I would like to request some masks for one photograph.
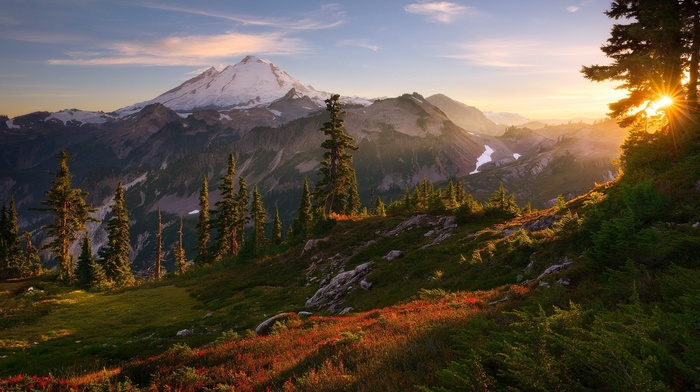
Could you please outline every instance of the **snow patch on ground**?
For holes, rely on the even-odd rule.
[[[279,117],[283,114],[280,111],[276,110],[268,109],[269,113],[270,112],[277,117]]]
[[[199,214],[200,211],[198,210],[192,210],[194,211],[190,211],[188,214],[188,215],[192,215]]]
[[[482,154],[477,160],[476,166],[475,170],[469,173],[470,174],[475,174],[480,172],[478,171],[479,167],[486,163],[491,162],[492,160],[491,156],[494,151],[490,146],[486,145],[484,145],[485,150]]]
[[[74,120],[82,123],[101,124],[116,118],[103,112],[94,112],[75,109],[66,109],[51,114],[46,120],[56,119],[66,123]]]
[[[20,129],[20,126],[19,126],[15,124],[13,119],[6,121],[6,123],[8,128],[13,129]]]
[[[521,154],[515,153],[513,155],[514,159],[518,160],[521,156]]]

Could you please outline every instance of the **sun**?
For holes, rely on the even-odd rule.
[[[673,105],[675,100],[669,96],[663,96],[655,101],[650,103],[647,107],[646,111],[648,115],[653,116],[657,114],[661,111]]]

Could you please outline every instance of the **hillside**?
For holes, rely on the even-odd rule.
[[[625,146],[624,175],[564,204],[544,210],[512,216],[491,209],[479,214],[457,209],[455,216],[405,212],[383,217],[325,222],[308,240],[258,259],[228,261],[155,284],[115,292],[91,293],[63,287],[44,279],[2,283],[3,334],[0,358],[1,388],[161,390],[356,390],[503,390],[696,390],[700,385],[697,330],[700,272],[699,129],[689,128],[683,132],[682,149],[674,151],[668,137],[656,134],[643,145]]]

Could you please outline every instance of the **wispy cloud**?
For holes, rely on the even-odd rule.
[[[580,10],[580,7],[572,5],[573,6],[569,6],[566,8],[568,12],[573,13],[574,13]]]
[[[47,31],[34,30],[32,31],[19,30],[6,33],[2,38],[11,40],[36,43],[55,44],[83,42],[87,41],[88,37],[75,34],[52,31],[51,32]]]
[[[344,21],[345,14],[341,7],[335,4],[325,5],[317,10],[303,13],[299,18],[290,17],[284,18],[257,17],[255,16],[239,15],[204,9],[189,7],[183,7],[159,3],[144,3],[143,6],[148,8],[204,16],[232,21],[245,25],[273,27],[275,28],[295,30],[315,30],[332,28],[341,25]]]
[[[305,41],[298,39],[286,37],[284,33],[248,34],[231,32],[223,34],[207,36],[203,35],[173,36],[155,40],[132,42],[117,42],[107,45],[108,51],[96,53],[77,52],[67,53],[70,58],[62,59],[51,59],[48,63],[59,65],[133,65],[166,66],[182,65],[193,66],[205,65],[243,55],[252,53],[265,54],[277,54],[288,55],[308,52],[309,48]]]
[[[443,1],[438,2],[420,1],[419,2],[411,4],[405,7],[405,11],[410,13],[422,15],[426,16],[431,21],[448,24],[454,22],[459,16],[470,14],[477,14],[477,11],[473,8],[460,5],[455,3]]]
[[[357,47],[371,50],[372,51],[376,51],[380,49],[379,46],[371,43],[365,39],[347,39],[338,42],[335,46],[342,47]]]
[[[509,39],[491,39],[466,43],[459,45],[457,51],[444,57],[462,60],[470,64],[479,66],[503,68],[530,67],[541,67],[538,71],[544,73],[560,72],[555,69],[563,58],[576,59],[598,53],[598,47],[569,46],[565,47],[542,41],[525,39]]]

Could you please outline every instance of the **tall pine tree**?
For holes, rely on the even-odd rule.
[[[156,247],[156,251],[154,267],[154,280],[159,281],[162,275],[163,259],[163,235],[162,216],[160,207],[158,207],[157,212],[158,216],[157,217]]]
[[[178,242],[175,247],[174,251],[175,261],[175,274],[178,275],[182,274],[186,271],[187,267],[187,261],[183,241],[183,223],[182,216],[180,216],[180,224],[178,234]]]
[[[247,183],[243,176],[239,176],[239,188],[236,200],[237,204],[236,215],[236,220],[235,220],[237,228],[238,243],[239,249],[245,244],[245,227],[250,221],[247,211],[249,200]]]
[[[250,212],[251,220],[253,224],[253,229],[251,235],[253,254],[257,254],[267,243],[267,238],[265,230],[267,223],[267,212],[264,207],[260,193],[256,184],[253,189]]]
[[[204,176],[202,182],[199,199],[199,205],[200,209],[199,214],[199,218],[197,226],[197,244],[196,248],[197,254],[194,261],[198,264],[207,264],[210,260],[209,252],[210,232],[210,222],[209,207],[208,184],[206,176]]]
[[[124,195],[124,189],[120,181],[115,192],[114,201],[112,206],[111,217],[106,226],[108,237],[106,246],[98,252],[107,278],[111,283],[119,287],[135,284],[135,280],[131,268],[131,264],[130,253],[131,249],[130,240],[130,232],[128,211],[125,204]]]
[[[218,189],[220,192],[222,199],[215,203],[215,214],[214,226],[218,232],[218,236],[215,248],[215,258],[219,260],[224,257],[229,256],[235,256],[238,252],[237,230],[238,226],[236,223],[238,212],[238,203],[234,181],[236,165],[234,155],[230,153],[229,157],[226,175],[222,177]]]
[[[278,245],[282,243],[282,222],[279,215],[279,210],[280,209],[276,208],[271,232],[270,241],[272,245]]]
[[[300,204],[297,217],[293,223],[292,228],[293,235],[302,239],[307,236],[313,223],[313,207],[307,178],[305,178],[302,193]]]
[[[103,268],[93,256],[93,254],[90,237],[85,235],[81,242],[81,253],[78,259],[77,278],[80,285],[86,288],[101,288],[106,285],[106,276]]]
[[[339,116],[343,114],[338,94],[334,94],[325,101],[327,106],[326,110],[330,113],[330,121],[324,123],[321,129],[327,138],[320,146],[326,150],[318,173],[321,178],[315,187],[314,198],[327,217],[331,212],[344,213],[343,206],[336,205],[336,199],[342,199],[347,193],[352,180],[353,170],[351,165],[353,156],[347,150],[355,151],[359,148],[352,143],[354,139],[345,132],[343,119]]]
[[[70,158],[66,150],[61,150],[58,159],[59,170],[54,173],[54,180],[50,188],[46,193],[48,199],[40,202],[44,207],[36,210],[48,212],[53,216],[53,222],[45,226],[48,236],[53,240],[43,248],[51,250],[57,260],[59,280],[73,284],[75,277],[75,265],[70,250],[71,245],[77,240],[80,233],[86,230],[86,222],[95,220],[89,217],[95,210],[85,200],[87,193],[77,188],[73,188],[71,184],[73,176],[69,169],[68,162]]]

